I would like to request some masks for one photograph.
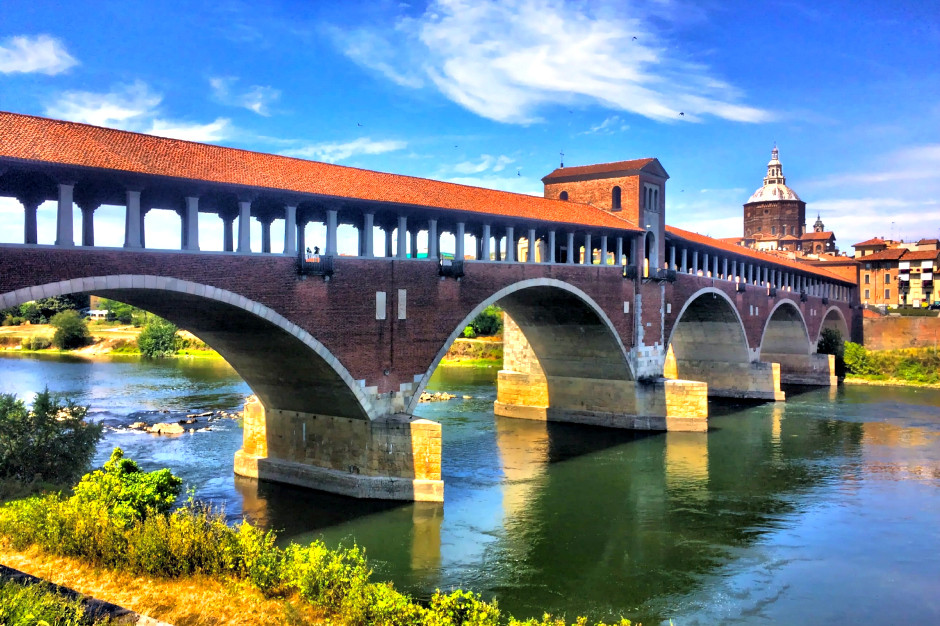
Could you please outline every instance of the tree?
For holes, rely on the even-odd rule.
[[[102,432],[101,425],[85,423],[87,407],[79,407],[69,400],[63,401],[52,395],[47,389],[37,395],[30,410],[14,394],[0,394],[0,477],[29,481],[36,479],[59,484],[71,484],[87,470]]]
[[[143,355],[149,357],[158,357],[171,356],[177,352],[179,345],[178,329],[175,325],[168,321],[158,317],[154,317],[146,325],[138,337],[137,341],[138,347]]]
[[[822,354],[831,354],[835,356],[836,376],[844,377],[846,369],[844,357],[845,347],[845,343],[839,331],[831,328],[824,328],[821,333],[820,339],[817,345],[817,353]]]
[[[25,318],[30,324],[39,324],[42,317],[42,313],[38,305],[34,300],[20,305],[19,310],[19,317]]]
[[[503,326],[502,313],[502,309],[495,305],[488,305],[470,324],[476,336],[491,336],[501,334]]]
[[[90,334],[88,330],[86,321],[74,310],[65,310],[53,316],[49,323],[56,328],[52,341],[53,345],[59,349],[73,349],[82,347],[88,344],[90,340]]]
[[[70,294],[40,299],[35,302],[43,318],[50,320],[58,313],[71,310],[78,310],[88,307],[89,303],[89,296],[82,294]]]
[[[132,324],[135,314],[140,314],[142,311],[128,304],[117,301],[106,299],[101,299],[98,304],[102,309],[108,311],[108,318],[118,321],[123,324]]]

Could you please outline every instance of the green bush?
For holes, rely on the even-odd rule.
[[[41,318],[43,317],[39,306],[36,302],[32,301],[20,305],[20,316],[32,324],[40,323]]]
[[[47,389],[37,395],[30,409],[12,394],[0,394],[0,478],[12,478],[24,481],[38,480],[52,483],[71,484],[87,469],[101,434],[101,425],[85,423],[86,408],[77,406],[69,400],[63,401],[52,396]]]
[[[177,352],[179,345],[178,330],[176,326],[170,322],[158,317],[154,317],[146,325],[138,337],[137,344],[141,353],[145,356],[154,358],[158,357],[171,356]]]
[[[862,345],[852,342],[845,342],[844,347],[844,362],[847,373],[858,375],[866,375],[875,373],[872,367],[867,349]]]
[[[36,585],[22,585],[8,581],[0,581],[0,624],[22,626],[81,626],[93,624],[92,620],[85,618],[83,606],[78,599],[70,599],[57,593],[48,587]]]
[[[140,309],[121,302],[102,298],[99,302],[100,309],[108,311],[108,319],[117,321],[123,324],[130,324],[134,321],[134,316],[143,313]]]
[[[22,348],[26,350],[41,350],[49,348],[52,344],[51,340],[43,336],[34,335],[30,337],[23,337],[21,344]]]
[[[495,305],[488,305],[470,324],[476,336],[493,336],[501,334],[503,328],[502,309]]]
[[[468,325],[463,329],[462,336],[465,338],[476,338],[476,333],[472,325]]]
[[[90,334],[88,330],[86,321],[74,310],[65,310],[53,316],[50,322],[56,329],[51,342],[56,348],[68,350],[82,347],[88,344],[90,340]]]
[[[836,375],[841,377],[845,375],[846,368],[844,358],[844,342],[843,338],[838,330],[830,328],[824,328],[821,333],[820,339],[817,345],[817,353],[822,354],[830,354],[835,356],[835,361]]]
[[[26,322],[25,318],[20,316],[16,316],[11,314],[8,314],[3,317],[2,326],[17,326],[21,325]]]
[[[164,514],[171,510],[181,490],[182,480],[167,469],[150,472],[143,472],[135,461],[125,458],[121,449],[116,447],[102,469],[86,474],[74,489],[73,499],[79,503],[95,503],[105,508],[110,516],[125,525],[143,519],[152,514]]]

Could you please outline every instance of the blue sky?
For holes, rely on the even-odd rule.
[[[216,1],[212,2],[4,0],[0,34],[0,109],[531,194],[542,195],[541,178],[564,160],[568,166],[656,156],[671,175],[666,191],[667,223],[719,237],[742,234],[742,205],[760,185],[775,141],[789,185],[806,201],[810,227],[818,211],[842,250],[872,235],[911,239],[940,236],[940,7],[935,0],[798,2],[672,1],[440,0],[429,2]],[[123,238],[122,210],[104,207],[96,213],[97,244],[119,245]],[[147,246],[179,246],[178,218],[148,216]],[[0,198],[0,241],[22,241],[22,210],[14,200]],[[221,224],[202,218],[200,240],[204,249],[221,249]],[[40,243],[52,243],[54,210],[51,203],[40,209]]]

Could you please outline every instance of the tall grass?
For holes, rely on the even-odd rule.
[[[940,384],[940,348],[919,348],[879,351],[871,351],[858,344],[845,342],[845,363],[847,374],[872,380],[882,380],[893,379],[916,384]]]
[[[27,586],[0,580],[0,624],[15,626],[37,625],[56,626],[89,626],[96,623],[94,620],[86,618],[83,607],[80,601],[64,597],[45,587],[33,585]]]

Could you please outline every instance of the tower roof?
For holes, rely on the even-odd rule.
[[[782,165],[779,159],[779,152],[775,144],[772,153],[772,157],[768,164],[763,186],[753,193],[747,203],[774,201],[784,200],[793,201],[801,201],[798,195],[786,185],[786,179],[782,171]]]

